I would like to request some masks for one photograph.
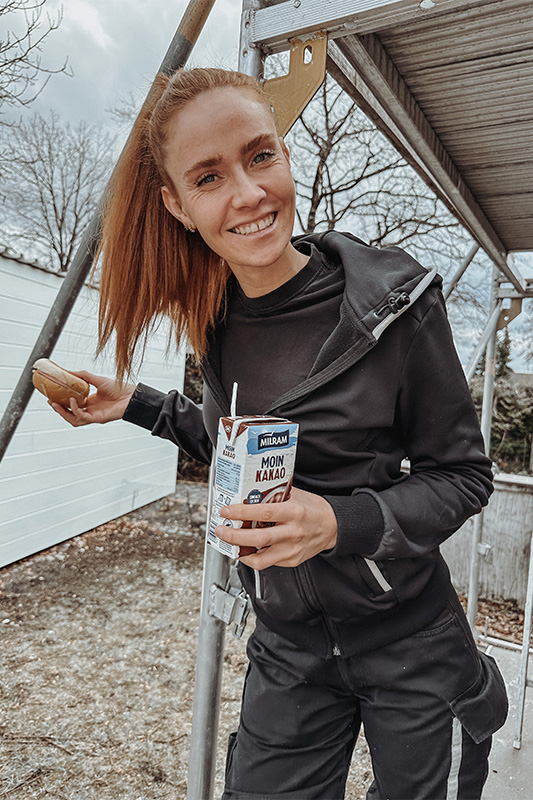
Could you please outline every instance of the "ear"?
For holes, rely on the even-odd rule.
[[[281,148],[288,162],[289,160],[290,162],[290,153],[289,148],[284,139],[280,137],[280,140]]]
[[[181,202],[180,202],[166,185],[161,188],[161,193],[164,204],[167,210],[187,228],[190,229],[195,227],[193,222],[183,209]]]

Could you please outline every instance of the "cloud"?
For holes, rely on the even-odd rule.
[[[101,12],[95,5],[88,0],[69,0],[68,7],[68,14],[65,20],[65,29],[72,31],[79,27],[90,36],[96,44],[103,48],[112,44],[112,38],[105,30],[102,23]]]
[[[52,18],[63,9],[63,20],[58,30],[51,33],[42,46],[42,63],[51,68],[59,68],[67,57],[74,76],[54,75],[36,102],[22,113],[40,112],[45,115],[51,107],[57,110],[61,117],[74,123],[83,118],[91,122],[109,122],[105,109],[121,103],[121,99],[133,95],[141,100],[145,95],[175,33],[187,4],[187,0],[170,3],[166,0],[71,0],[63,3],[58,0],[48,0],[46,11]],[[237,67],[241,1],[237,0],[217,0],[190,59],[194,65],[219,65],[233,68]]]

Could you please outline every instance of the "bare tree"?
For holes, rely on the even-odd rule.
[[[443,257],[455,256],[466,237],[461,231],[461,227],[432,192],[332,78],[328,76],[313,100],[288,136],[299,202],[298,222],[304,232],[347,227],[373,245],[409,245]]]
[[[0,23],[2,30],[0,37],[0,115],[4,112],[6,107],[28,106],[43,89],[52,73],[66,71],[66,61],[57,69],[51,69],[43,65],[41,58],[41,46],[49,34],[58,28],[61,22],[61,13],[54,20],[48,16],[45,23],[42,18],[42,13],[46,0],[0,0]],[[10,30],[8,26],[15,26]]]
[[[298,198],[298,224],[303,232],[333,229],[349,231],[368,243],[379,247],[396,245],[404,248],[426,266],[436,265],[445,279],[453,273],[472,245],[471,237],[426,184],[331,77],[327,76],[320,89],[287,136]],[[469,350],[472,333],[475,342],[484,325],[490,287],[490,264],[480,268],[472,267],[451,296],[448,306],[455,332]],[[275,56],[267,61],[269,77],[284,72],[280,58]]]
[[[55,112],[51,112],[49,119],[37,114],[9,130],[9,136],[4,136],[5,161],[1,191],[0,220],[3,224],[3,237],[8,236],[7,245],[22,244],[26,254],[46,261],[63,273],[67,270],[84,229],[95,212],[101,193],[112,169],[114,138],[100,127],[81,121],[77,126],[63,125]]]

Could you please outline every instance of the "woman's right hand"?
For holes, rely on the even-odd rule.
[[[83,379],[95,387],[97,391],[89,395],[84,406],[80,407],[74,397],[70,399],[70,409],[56,403],[50,403],[51,407],[72,426],[77,427],[95,423],[101,424],[122,418],[123,414],[136,387],[135,384],[123,384],[113,379],[100,376],[84,371],[79,371],[72,373]]]

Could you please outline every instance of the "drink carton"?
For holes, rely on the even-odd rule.
[[[273,524],[254,521],[238,521],[225,519],[220,516],[220,509],[229,504],[246,503],[283,502],[289,495],[293,477],[298,431],[298,424],[280,418],[264,416],[229,416],[220,419],[218,430],[214,478],[211,490],[211,511],[207,537],[208,543],[220,552],[234,559],[246,553],[245,548],[228,544],[217,537],[214,532],[217,525],[248,528],[263,527]]]

